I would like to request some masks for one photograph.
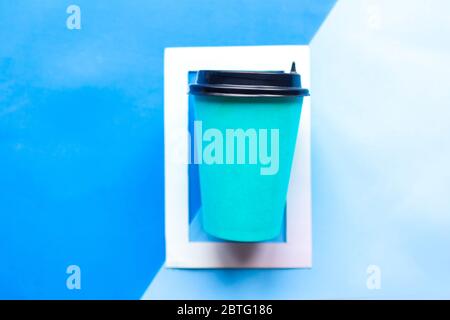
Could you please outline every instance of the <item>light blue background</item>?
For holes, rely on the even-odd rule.
[[[123,0],[97,1],[5,1],[0,1],[0,298],[30,299],[55,298],[139,298],[153,278],[164,260],[163,215],[163,47],[174,46],[308,44],[333,5],[334,0],[244,1],[240,0],[166,1]],[[65,269],[72,264],[80,265],[82,273],[82,290],[67,290]],[[74,3],[81,7],[82,29],[69,31],[66,27],[66,7]],[[315,207],[317,227],[326,228],[319,220],[330,221],[330,216],[339,217],[339,213]],[[239,273],[224,278],[245,287],[247,273]],[[204,277],[205,295],[210,290],[220,296],[221,289]],[[334,195],[322,199],[319,204],[331,203]],[[179,287],[173,284],[165,292],[176,293]],[[319,165],[332,160],[320,157],[317,161]],[[325,183],[316,191],[319,198],[321,188],[329,188]],[[220,279],[222,273],[209,273]],[[180,296],[186,296],[186,291],[180,290]],[[193,296],[202,296],[194,291]]]
[[[450,24],[448,17],[450,2],[443,0],[340,0],[312,41],[312,152],[313,214],[313,268],[309,270],[215,271],[168,270],[162,267],[144,298],[244,298],[248,299],[263,298],[307,299],[316,298],[450,298],[450,108],[449,76],[450,72]],[[367,267],[376,264],[381,270],[381,290],[369,290],[366,284],[368,278]]]

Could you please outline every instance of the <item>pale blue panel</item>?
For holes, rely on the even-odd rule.
[[[346,0],[338,3],[312,42],[312,98],[313,234],[313,268],[309,270],[279,271],[187,271],[162,269],[150,289],[148,297],[155,298],[415,298],[450,298],[450,196],[450,92],[449,88],[450,62],[450,24],[448,17],[450,2],[446,0],[427,1],[423,0],[386,0],[374,1]],[[381,289],[369,290],[367,280],[373,279],[365,272],[370,265],[377,265],[381,271]]]

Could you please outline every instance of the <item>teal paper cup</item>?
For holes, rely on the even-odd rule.
[[[293,64],[292,72],[288,73],[278,71],[264,72],[198,70],[196,82],[190,85],[190,94],[193,95],[195,119],[194,126],[194,160],[199,166],[202,220],[204,230],[210,235],[230,241],[255,242],[273,239],[281,233],[287,193],[304,95],[309,96],[308,90],[301,87],[301,79]]]

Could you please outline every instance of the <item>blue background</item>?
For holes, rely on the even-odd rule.
[[[308,44],[334,4],[332,0],[284,1],[124,1],[0,1],[0,298],[27,299],[60,298],[140,298],[164,261],[163,214],[163,47],[175,46]],[[72,264],[80,265],[82,274],[82,290],[66,289],[66,267]],[[66,29],[67,8],[71,3],[81,6],[82,30]]]
[[[318,28],[334,5],[334,1],[76,1],[82,12],[82,30],[66,29],[67,8],[73,1],[24,1],[0,1],[0,298],[139,298],[151,282],[145,298],[450,298],[450,166],[450,142],[448,76],[450,72],[450,24],[447,17],[450,7],[448,0],[340,0],[317,33]],[[163,48],[170,46],[309,44],[312,55],[313,270],[169,270],[161,266],[164,260],[163,223]],[[82,290],[66,289],[66,267],[72,264],[80,265],[82,272]],[[368,290],[366,270],[370,264],[381,268],[381,290]]]

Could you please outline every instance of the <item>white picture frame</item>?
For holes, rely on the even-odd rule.
[[[165,215],[166,267],[175,268],[312,268],[311,168],[310,150],[311,120],[310,96],[304,99],[287,200],[286,221],[286,238],[284,242],[242,243],[230,242],[194,242],[189,240],[188,163],[189,154],[188,119],[188,72],[205,69],[236,70],[289,70],[292,62],[296,62],[297,71],[301,74],[303,87],[310,88],[310,53],[309,46],[297,45],[283,46],[195,47],[166,48],[164,54],[164,128],[165,150]]]

